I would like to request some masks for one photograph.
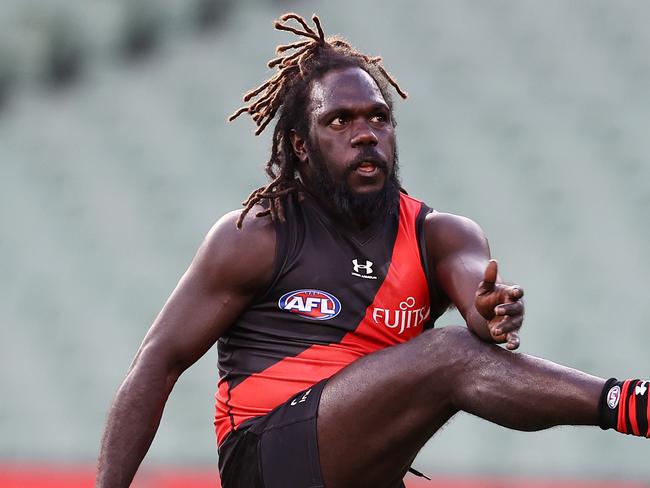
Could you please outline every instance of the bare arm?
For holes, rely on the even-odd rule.
[[[455,215],[435,212],[428,215],[425,224],[425,237],[427,245],[427,258],[431,266],[433,277],[464,318],[469,329],[484,340],[507,344],[508,349],[516,349],[519,345],[519,330],[522,324],[524,312],[523,291],[519,286],[504,285],[498,277],[496,261],[490,259],[490,253],[487,239],[478,225],[469,219]]]
[[[111,405],[101,447],[96,486],[103,488],[128,487],[132,480],[156,433],[168,396],[182,372],[199,359],[228,328],[250,303],[256,292],[266,286],[271,279],[275,247],[275,233],[269,218],[246,218],[242,231],[235,228],[235,222],[239,212],[232,212],[220,220],[210,231],[191,264],[146,335]]]

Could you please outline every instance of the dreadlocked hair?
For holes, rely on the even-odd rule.
[[[244,218],[256,204],[266,202],[265,209],[257,213],[256,218],[270,215],[273,220],[286,221],[282,199],[293,192],[301,202],[304,197],[297,175],[299,161],[292,148],[290,135],[292,130],[305,138],[309,131],[307,114],[311,82],[333,69],[348,67],[358,67],[369,73],[375,80],[392,113],[393,108],[390,86],[404,99],[408,96],[383,66],[380,57],[370,57],[356,50],[344,39],[338,36],[325,37],[320,21],[316,15],[312,16],[313,28],[300,16],[294,13],[285,13],[274,24],[275,29],[292,33],[301,38],[295,42],[277,46],[276,51],[278,56],[268,62],[268,68],[277,68],[277,72],[269,79],[243,96],[243,101],[249,104],[240,108],[227,119],[231,121],[248,112],[257,127],[255,135],[261,134],[274,117],[279,114],[272,138],[271,154],[265,168],[271,182],[253,191],[243,203],[244,207],[236,223],[237,228],[241,228]],[[290,21],[295,21],[294,26],[290,25]]]

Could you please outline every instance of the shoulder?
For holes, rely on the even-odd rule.
[[[487,249],[487,240],[485,234],[479,225],[469,218],[453,214],[434,211],[425,216],[424,234],[427,247],[427,251],[430,256],[441,258],[452,252],[457,252],[464,249],[472,249],[476,248]]]
[[[259,217],[254,216],[264,209],[256,204],[245,217],[240,228],[237,227],[237,222],[241,214],[241,210],[234,210],[227,213],[214,224],[207,234],[202,245],[214,252],[230,251],[234,253],[240,253],[252,249],[258,249],[269,246],[274,247],[275,243],[275,225],[269,216]]]
[[[270,280],[275,258],[276,236],[274,223],[269,216],[259,217],[254,216],[260,211],[264,209],[260,206],[256,206],[245,216],[242,227],[238,229],[236,224],[242,210],[235,210],[226,214],[215,223],[207,234],[197,253],[195,261],[209,275],[228,280],[234,285],[246,288],[262,285],[265,280]]]

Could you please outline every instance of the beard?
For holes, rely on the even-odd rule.
[[[309,153],[309,159],[312,164],[314,176],[312,183],[312,191],[321,199],[326,202],[330,202],[330,207],[337,218],[345,223],[363,228],[377,221],[384,220],[399,209],[399,197],[401,185],[398,173],[398,161],[396,149],[392,169],[388,175],[388,165],[377,154],[374,148],[368,146],[363,149],[355,160],[345,171],[340,181],[336,181],[328,170],[322,153],[317,144],[312,144],[312,149]],[[380,190],[374,192],[360,193],[354,192],[347,183],[348,176],[357,169],[362,162],[372,160],[380,170],[386,175],[385,184]]]

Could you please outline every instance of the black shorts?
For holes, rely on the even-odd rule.
[[[263,417],[254,418],[242,424],[239,429],[229,434],[219,448],[219,469],[223,488],[324,488],[321,474],[317,438],[317,416],[320,397],[327,380],[323,380],[311,387],[298,393]]]

